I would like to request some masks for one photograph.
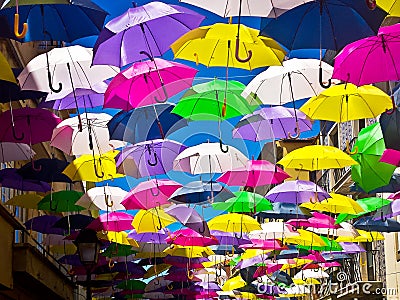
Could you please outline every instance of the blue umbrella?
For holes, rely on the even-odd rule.
[[[23,23],[27,23],[28,27],[26,35],[19,39],[13,34],[14,22],[14,15],[16,12],[15,1],[10,1],[2,6],[0,13],[0,24],[4,25],[0,27],[0,36],[17,40],[22,42],[35,41],[58,41],[71,42],[77,39],[88,36],[98,35],[102,29],[107,12],[89,0],[63,0],[61,5],[59,1],[36,1],[36,4],[30,4],[30,1],[20,0],[18,9],[19,19],[19,28],[22,28]]]
[[[263,219],[269,218],[270,219],[279,219],[288,220],[293,218],[300,219],[306,219],[310,217],[311,217],[311,215],[308,211],[307,209],[302,208],[297,205],[293,203],[276,202],[271,204],[273,205],[273,210],[260,212],[256,215],[259,217]]]
[[[270,277],[271,280],[276,283],[281,283],[287,286],[289,286],[294,283],[290,275],[283,271],[275,271]]]
[[[309,254],[309,251],[305,249],[297,249],[297,247],[293,245],[287,245],[288,249],[287,249],[280,251],[279,255],[276,256],[276,259],[290,259],[297,258],[303,256],[305,256]]]
[[[367,231],[388,232],[399,232],[400,230],[400,223],[394,220],[390,219],[383,218],[375,220],[373,216],[366,216],[368,217],[363,217],[358,220],[353,224],[354,228],[363,230]]]
[[[187,126],[187,121],[180,116],[170,113],[174,107],[174,104],[165,103],[163,104],[159,104],[137,108],[129,111],[121,111],[112,118],[107,125],[110,133],[110,139],[126,141],[134,144],[148,140],[164,138],[169,134],[183,127]]]

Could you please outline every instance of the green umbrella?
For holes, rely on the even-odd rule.
[[[113,243],[105,249],[101,254],[102,255],[109,258],[114,257],[128,256],[134,254],[138,252],[134,250],[133,251],[132,247],[133,246],[120,244],[114,243]]]
[[[132,279],[134,280],[126,280],[121,282],[117,285],[117,289],[118,288],[126,290],[133,290],[137,291],[144,290],[147,284],[142,281]]]
[[[212,205],[214,209],[218,210],[222,210],[230,212],[243,213],[252,213],[269,210],[272,210],[273,208],[272,204],[265,198],[262,195],[251,192],[243,191],[234,192],[235,197],[229,199],[224,202],[214,203]]]
[[[345,214],[343,213],[339,214],[335,222],[336,224],[340,224],[342,222],[359,217],[365,214],[375,211],[383,206],[387,205],[391,202],[390,200],[377,197],[370,197],[366,198],[363,198],[356,201],[364,210],[364,212],[355,215],[349,214]]]
[[[37,207],[39,210],[43,210],[55,212],[65,212],[80,211],[85,209],[84,207],[74,204],[82,197],[83,193],[81,192],[73,191],[66,190],[68,191],[63,191],[53,192],[47,195],[38,203]]]
[[[321,251],[342,251],[343,249],[340,245],[339,243],[324,236],[320,236],[320,238],[324,241],[326,245],[324,246],[318,246],[312,245],[314,246],[309,246],[297,245],[297,248],[299,249],[303,249],[310,250],[312,247],[312,250]]]
[[[360,131],[356,142],[353,147],[351,157],[360,164],[351,166],[351,173],[353,181],[365,191],[368,192],[377,188],[384,186],[388,184],[395,169],[395,166],[381,162],[379,162],[381,156],[385,149],[385,145],[381,128],[379,123],[374,123]]]
[[[261,103],[256,100],[250,103],[244,98],[241,95],[245,87],[242,83],[235,81],[225,81],[216,79],[212,81],[196,85],[187,91],[172,111],[172,112],[192,121],[207,120],[217,121],[223,119],[227,119],[252,113]]]

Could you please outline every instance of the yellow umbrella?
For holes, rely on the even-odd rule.
[[[310,145],[312,146],[307,146],[294,150],[281,159],[277,164],[281,164],[286,168],[290,168],[313,171],[317,170],[337,168],[342,168],[344,167],[359,164],[348,155],[339,149],[335,147],[331,146],[315,145]]]
[[[50,246],[50,251],[54,254],[71,255],[76,253],[77,249],[75,245],[73,244],[67,244],[63,245],[56,245]]]
[[[327,246],[323,239],[321,237],[314,233],[306,230],[300,229],[296,230],[298,231],[299,235],[290,237],[284,239],[284,242],[304,246],[318,246],[322,247]]]
[[[97,237],[101,240],[105,240],[119,244],[125,245],[129,245],[133,247],[139,248],[139,245],[136,240],[129,238],[128,237],[128,233],[124,232],[125,231],[120,232],[116,232],[108,231],[107,233],[101,232],[97,232]]]
[[[172,256],[189,257],[191,258],[196,257],[209,257],[207,256],[216,254],[208,247],[192,246],[187,247],[176,245],[172,246],[174,247],[169,247],[164,250],[164,253],[168,254]]]
[[[14,84],[17,85],[17,83],[16,79],[8,62],[1,52],[0,55],[0,80],[9,82]]]
[[[371,85],[366,85],[358,87],[350,83],[344,84],[334,85],[324,91],[320,94],[309,99],[300,109],[303,112],[312,119],[317,120],[326,120],[336,122],[344,122],[354,120],[369,118],[374,118],[387,110],[391,109],[393,105],[391,98],[384,92],[378,88]]]
[[[239,274],[238,276],[236,276],[227,280],[222,287],[222,291],[231,291],[246,286],[247,284],[242,278]]]
[[[20,207],[32,209],[37,209],[37,204],[41,201],[43,197],[39,195],[35,194],[21,194],[23,195],[18,195],[13,197],[4,204],[9,205],[18,206]]]
[[[381,233],[377,232],[370,232],[362,230],[357,230],[357,231],[359,234],[360,235],[356,237],[348,236],[340,236],[335,240],[338,242],[370,242],[383,240],[385,239],[383,235]]]
[[[314,260],[306,259],[294,258],[294,263],[292,263],[284,264],[281,268],[281,270],[285,270],[293,268],[298,268],[304,265],[312,262]]]
[[[301,204],[300,206],[307,208],[311,210],[315,210],[333,213],[345,213],[353,215],[356,215],[364,212],[364,209],[360,206],[358,202],[346,196],[334,193],[330,193],[331,198],[328,198],[320,202],[312,203],[310,202]]]
[[[400,1],[398,0],[376,0],[376,5],[377,5],[384,10],[391,16],[396,17],[400,17]],[[375,1],[371,0],[366,2],[369,3],[370,3],[372,9],[375,5]]]
[[[259,30],[250,28],[244,25],[240,25],[240,42],[235,44],[234,42],[236,38],[238,28],[236,24],[229,24],[217,23],[212,25],[200,27],[190,31],[181,37],[170,46],[176,58],[184,59],[205,65],[208,67],[213,66],[240,68],[250,70],[260,67],[275,65],[280,65],[285,56],[285,51],[277,42],[270,38],[259,35]],[[242,62],[234,57],[239,57]]]
[[[152,232],[157,232],[163,228],[177,221],[176,219],[164,212],[164,210],[160,208],[152,208],[148,210],[140,210],[135,216],[133,220],[132,224],[135,229],[137,233]]]
[[[209,229],[213,230],[217,230],[227,232],[241,232],[241,233],[245,232],[247,233],[254,230],[262,230],[261,225],[253,218],[249,216],[243,214],[233,213],[222,215],[215,217],[208,222]]]
[[[172,266],[168,264],[160,264],[158,265],[154,265],[149,268],[143,277],[144,279],[148,279],[154,276],[156,276],[161,273],[167,270]]]
[[[322,283],[315,278],[307,278],[304,280],[300,278],[301,279],[295,279],[294,277],[293,282],[294,284],[299,285],[318,285]]]
[[[116,173],[116,168],[115,157],[120,151],[114,150],[106,153],[102,155],[92,155],[86,154],[81,156],[73,161],[64,169],[63,173],[67,176],[73,181],[82,181],[99,182],[116,178],[124,177],[124,175]]]
[[[258,299],[256,295],[254,293],[246,292],[241,292],[239,293],[234,295],[235,299],[243,299],[252,300],[256,300]]]

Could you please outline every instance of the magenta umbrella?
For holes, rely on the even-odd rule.
[[[189,246],[194,246],[205,247],[213,245],[218,245],[219,243],[218,241],[214,236],[206,237],[199,233],[189,228],[185,228],[185,229],[178,230],[170,234],[170,235],[167,239],[166,237],[166,242],[169,243],[186,247]]]
[[[246,163],[246,167],[234,169],[226,172],[221,175],[217,180],[231,186],[241,186],[254,187],[271,184],[277,184],[282,182],[286,179],[290,177],[288,174],[278,167],[270,162],[265,160],[250,160]]]
[[[313,217],[312,217],[308,219],[292,219],[287,221],[286,224],[288,224],[297,227],[304,227],[321,228],[325,228],[336,229],[341,228],[341,226],[337,224],[335,224],[335,219],[327,215],[317,212],[312,212]]]
[[[147,181],[139,183],[138,185],[129,192],[121,203],[126,209],[148,209],[156,207],[167,204],[171,204],[168,200],[169,198],[177,189],[182,187],[182,185],[172,180],[166,179],[152,179]]]
[[[167,102],[168,98],[186,89],[191,87],[194,77],[196,76],[197,70],[188,66],[175,62],[163,60],[164,59],[154,58],[155,59],[141,62],[137,62],[127,69],[116,75],[109,85],[104,96],[104,108],[119,108],[127,111],[138,107]]]
[[[0,142],[12,142],[25,143],[30,145],[43,142],[50,141],[53,130],[62,120],[48,110],[37,108],[30,108],[26,107],[21,109],[7,110],[0,114],[0,126],[1,130],[0,137]]]
[[[336,56],[332,78],[338,79],[352,83],[358,86],[385,81],[395,81],[400,80],[400,65],[397,58],[400,54],[400,23],[394,25],[380,28],[377,35],[359,40],[345,46],[340,53]]]
[[[118,232],[133,229],[132,223],[134,216],[124,212],[113,212],[107,213],[101,215],[90,223],[86,228],[88,229],[92,229],[96,231],[103,231],[101,230],[107,231]]]

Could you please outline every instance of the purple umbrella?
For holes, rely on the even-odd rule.
[[[136,240],[138,242],[147,243],[166,244],[168,243],[164,240],[168,237],[168,229],[164,228],[157,232],[151,232],[137,233],[135,229],[131,230],[128,234],[128,238],[132,238]]]
[[[200,282],[195,282],[194,285],[197,286],[201,287],[205,290],[209,290],[216,291],[222,290],[221,289],[218,284],[214,282],[202,281]]]
[[[180,143],[171,140],[157,139],[156,140],[146,141],[127,147],[120,152],[116,158],[117,173],[120,173],[137,178],[164,174],[173,169],[173,162],[179,153],[186,149],[187,147]]]
[[[107,23],[101,32],[94,46],[94,52],[93,65],[99,64],[112,65],[121,67],[133,62],[138,61],[148,57],[142,52],[148,51],[152,57],[160,56],[169,50],[171,44],[184,34],[199,26],[204,17],[197,13],[186,8],[175,5],[170,5],[159,2],[152,2],[145,5],[128,9],[125,13]]]
[[[340,251],[340,252],[348,254],[364,252],[366,252],[366,251],[363,247],[358,244],[350,242],[339,242],[339,244],[342,248],[344,250]]]
[[[297,204],[313,201],[321,201],[325,199],[330,198],[330,195],[320,187],[310,181],[298,180],[294,180],[285,182],[273,188],[267,193],[265,197],[272,202],[279,202]]]
[[[142,278],[146,272],[146,271],[143,267],[138,265],[138,264],[131,262],[116,262],[111,269],[108,265],[101,266],[96,268],[93,273],[96,274],[102,274],[118,272],[125,273],[129,273],[135,276],[130,278]]]
[[[73,266],[82,266],[82,264],[80,260],[79,255],[75,254],[71,254],[73,255],[65,255],[58,259],[58,262],[63,264],[67,264]],[[98,258],[97,266],[100,266],[108,264],[108,262],[105,257],[100,255]]]
[[[237,234],[233,232],[226,232],[214,230],[211,230],[211,235],[212,235],[218,240],[220,245],[228,245],[235,246],[252,243],[249,237],[248,237],[244,232],[241,238],[237,238]]]
[[[55,110],[64,110],[80,108],[93,108],[98,107],[103,105],[104,101],[104,93],[97,93],[93,91],[88,94],[77,95],[76,99],[70,94],[65,97],[61,99],[42,101],[40,107],[46,108],[51,108]]]
[[[66,231],[60,228],[54,228],[53,226],[57,221],[61,219],[61,217],[49,215],[45,215],[36,217],[30,219],[25,223],[24,224],[27,229],[45,234],[51,234],[64,235]]]
[[[297,110],[281,106],[273,107],[262,108],[254,112],[243,117],[235,127],[233,131],[233,137],[256,141],[275,139],[285,139],[290,138],[291,135],[299,134],[302,132],[307,131],[312,129],[312,124],[311,122],[304,113],[296,109]]]
[[[164,263],[169,264],[173,266],[184,268],[192,269],[193,268],[203,268],[205,267],[201,264],[204,262],[208,262],[209,260],[208,258],[204,257],[190,257],[175,256],[167,255],[164,260]]]
[[[22,176],[18,174],[18,169],[12,168],[8,168],[0,170],[0,186],[15,189],[23,191],[32,191],[41,192],[45,193],[51,190],[51,186],[47,183],[42,181],[31,179],[26,179],[22,177]]]
[[[206,237],[210,237],[210,231],[208,227],[207,223],[198,213],[194,208],[189,207],[184,204],[175,204],[163,210],[168,214],[172,216],[176,219],[182,224]]]

